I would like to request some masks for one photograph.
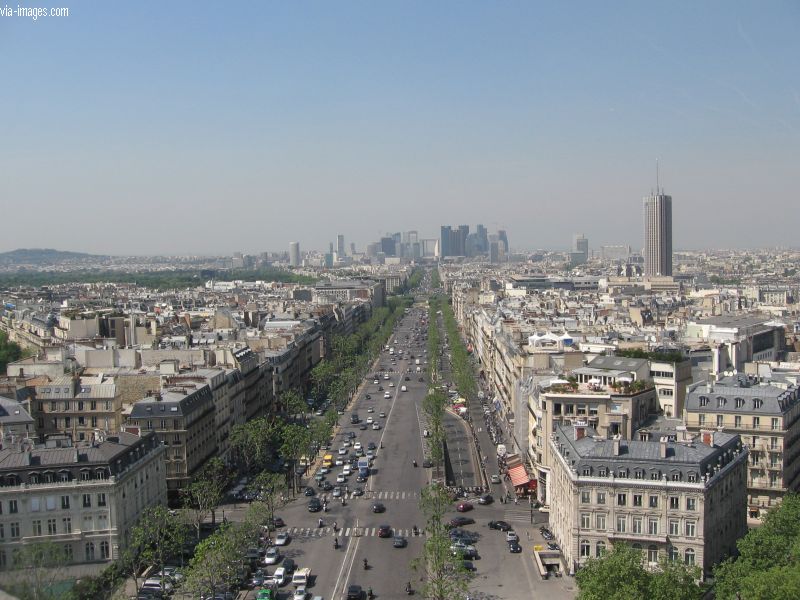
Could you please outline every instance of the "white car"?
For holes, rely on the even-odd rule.
[[[286,569],[283,567],[278,567],[275,571],[272,576],[272,580],[276,586],[281,586],[286,583],[287,577]]]
[[[330,468],[326,467],[321,467],[318,471],[318,473],[322,474],[326,474],[330,473]]]
[[[286,532],[282,532],[276,535],[275,542],[274,542],[276,546],[284,546],[288,544],[290,540],[290,535]]]
[[[372,429],[375,430],[380,430],[381,426],[377,422],[372,424]]]
[[[373,416],[372,418],[371,416],[366,419],[367,424],[369,424],[373,423]]]
[[[369,407],[367,410],[368,413],[373,413],[374,411],[374,407]]]
[[[338,453],[340,456],[345,455],[349,452],[348,451],[346,447],[341,447],[338,451]]]
[[[343,466],[342,474],[345,476],[349,476],[352,472],[352,469],[351,465],[347,464]]]
[[[352,445],[350,439],[345,439],[346,440],[343,440],[342,445],[345,449],[346,448]]]
[[[389,399],[391,398],[391,394],[389,392],[385,392],[384,397],[385,399]]]
[[[339,473],[341,474],[337,475],[336,482],[339,483],[345,483],[346,481],[346,477],[343,473]]]
[[[299,587],[293,592],[292,600],[306,600],[308,594],[305,587]]]
[[[379,385],[379,380],[377,379],[375,379],[373,383],[375,385]]]
[[[354,450],[361,450],[362,448],[362,443],[360,442],[356,442],[354,445]]]
[[[407,388],[404,384],[401,388],[401,392],[407,392]]]
[[[344,464],[344,459],[340,457],[337,457],[335,460],[335,466],[340,466]]]
[[[392,387],[394,387],[394,383],[392,382],[390,382],[389,385],[390,389]]]
[[[380,412],[379,415],[380,418],[384,418],[386,417],[386,413],[384,412]]]
[[[389,380],[390,378],[388,374],[385,374],[384,376],[384,380]]]
[[[280,558],[280,554],[277,547],[273,546],[268,549],[265,555],[264,562],[265,565],[272,565],[277,563]]]

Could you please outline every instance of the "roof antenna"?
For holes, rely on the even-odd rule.
[[[660,195],[659,186],[659,160],[657,157],[656,162],[656,178],[657,182],[656,193],[657,196]]]

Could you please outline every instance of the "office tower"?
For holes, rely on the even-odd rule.
[[[408,242],[412,244],[419,241],[418,238],[418,232],[413,230],[407,232],[408,240]]]
[[[456,247],[458,256],[466,256],[466,243],[467,237],[470,233],[470,229],[468,225],[459,225],[457,232],[457,238]]]
[[[672,197],[661,193],[657,188],[656,193],[643,198],[644,218],[644,248],[645,276],[672,276]]]
[[[345,240],[343,234],[337,234],[337,253],[340,258],[345,256]]]
[[[476,230],[477,235],[480,241],[480,252],[486,254],[489,250],[488,237],[488,233],[486,228],[483,224],[478,224]]]
[[[441,226],[440,230],[441,232],[439,254],[440,257],[443,258],[451,255],[451,251],[450,244],[452,233],[452,228],[449,226]]]
[[[396,245],[395,241],[393,237],[383,237],[380,242],[381,244],[381,251],[387,256],[396,256]]]
[[[402,235],[400,232],[396,232],[391,236],[394,241],[396,245],[402,243]]]
[[[422,247],[422,257],[435,257],[437,254],[439,240],[435,239],[424,239],[421,241]]]
[[[300,266],[300,249],[299,242],[290,242],[289,253],[289,262],[290,266],[296,267]]]
[[[586,263],[588,259],[588,239],[582,234],[573,234],[572,249],[570,256],[570,262],[572,266],[574,266]]]
[[[376,257],[381,250],[381,244],[377,242],[368,243],[366,251],[368,257]]]
[[[489,244],[489,257],[491,263],[500,263],[500,246],[503,242],[495,241],[491,241]]]
[[[510,252],[510,248],[508,239],[507,234],[505,230],[498,230],[497,233],[499,241],[503,242],[504,246],[503,254],[507,254]]]
[[[481,243],[479,235],[476,233],[470,233],[467,237],[465,243],[465,256],[470,257],[475,257],[481,255]]]
[[[355,256],[356,254],[356,246],[354,242],[351,242],[350,245],[350,252],[351,256]]]

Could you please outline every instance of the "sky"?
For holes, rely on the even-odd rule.
[[[800,66],[800,2],[731,2],[335,1],[187,2],[38,0],[20,7],[70,8],[65,17],[0,16],[0,252],[26,246],[109,254],[222,254],[286,250],[290,241],[299,240],[302,249],[323,249],[341,233],[360,250],[387,232],[415,230],[424,238],[436,238],[441,224],[485,224],[490,231],[506,228],[512,249],[568,248],[573,232],[585,233],[592,248],[619,243],[642,248],[642,199],[656,187],[656,159],[662,188],[672,196],[675,249],[799,246]]]

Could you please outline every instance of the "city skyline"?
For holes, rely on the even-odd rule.
[[[321,250],[340,231],[360,249],[391,231],[419,229],[421,237],[435,237],[439,223],[484,223],[490,230],[505,229],[517,248],[566,248],[571,233],[582,230],[595,247],[616,243],[641,248],[640,198],[655,186],[654,161],[661,158],[662,181],[688,210],[676,215],[674,248],[762,247],[793,238],[794,158],[800,150],[800,80],[792,59],[800,53],[796,5],[674,3],[663,7],[619,3],[560,6],[403,3],[366,7],[357,3],[248,5],[248,10],[222,15],[182,3],[144,4],[76,6],[62,19],[4,18],[0,24],[0,47],[9,58],[3,79],[14,92],[1,98],[3,147],[2,209],[13,217],[0,249],[47,247],[116,255],[225,254],[287,248],[290,241]],[[757,205],[761,227],[740,215]],[[43,214],[53,219],[53,226],[41,227]],[[176,225],[190,235],[173,235]]]

